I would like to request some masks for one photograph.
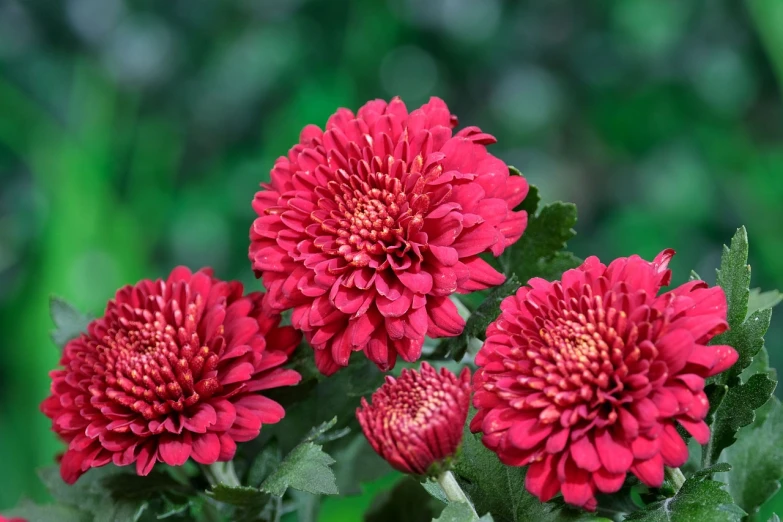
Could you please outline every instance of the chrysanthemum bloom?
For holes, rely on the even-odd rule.
[[[363,398],[356,414],[364,433],[374,450],[397,470],[406,473],[423,475],[433,471],[455,454],[461,442],[463,430],[470,404],[470,372],[466,367],[458,377],[444,367],[438,372],[425,361],[419,372],[405,368],[398,379],[387,375],[386,382],[372,395],[372,405]]]
[[[418,360],[425,337],[458,336],[465,324],[448,296],[454,292],[467,293],[502,283],[505,278],[477,256],[485,251],[498,255],[521,236],[527,224],[527,213],[511,211],[525,198],[529,187],[522,176],[510,176],[506,165],[485,150],[496,139],[473,126],[452,134],[456,121],[442,100],[435,98],[410,114],[401,100],[368,102],[355,114],[343,108],[328,119],[325,132],[311,124],[302,131],[299,143],[275,163],[270,180],[255,197],[253,206],[258,216],[251,229],[249,255],[254,269],[268,290],[264,305],[276,311],[293,308],[293,326],[304,331],[315,352],[316,365],[326,375],[347,365],[351,352],[361,350],[384,371],[394,366],[398,353],[406,362]]]
[[[651,263],[636,256],[614,260],[608,267],[592,256],[580,267],[563,273],[562,281],[552,283],[536,278],[501,303],[501,316],[487,328],[487,340],[475,359],[480,368],[474,378],[474,404],[478,410],[470,429],[483,432],[482,442],[510,466],[528,465],[526,488],[544,502],[561,490],[566,502],[592,510],[596,508],[595,492],[617,492],[629,471],[650,487],[661,487],[665,465],[676,468],[686,462],[689,451],[676,429],[677,422],[701,444],[707,443],[710,433],[704,419],[710,406],[703,390],[706,378],[728,369],[737,359],[738,353],[729,346],[706,346],[711,338],[727,329],[725,296],[723,290],[695,280],[658,296],[660,288],[670,283],[671,273],[667,266],[674,252],[666,249]]]
[[[13,518],[9,519],[5,517],[2,515],[0,515],[0,522],[28,522],[24,519],[20,518]]]
[[[298,343],[299,335],[290,327],[278,327],[279,317],[262,313],[262,293],[243,294],[242,283],[217,281],[208,268],[195,273],[180,266],[165,280],[146,280],[119,290],[107,306],[104,316],[90,323],[87,333],[67,343],[60,362],[63,368],[52,372],[51,396],[42,403],[42,411],[53,420],[53,429],[69,444],[60,464],[63,480],[73,484],[83,472],[112,462],[121,467],[135,462],[138,475],[148,475],[157,460],[170,465],[182,465],[190,457],[203,465],[232,459],[237,443],[257,438],[262,424],[277,423],[286,413],[280,405],[257,392],[297,384],[301,377],[296,371],[280,368]]]

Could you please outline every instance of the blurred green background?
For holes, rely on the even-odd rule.
[[[0,508],[10,507],[22,495],[45,499],[33,470],[50,463],[59,447],[38,409],[58,356],[49,336],[48,297],[54,293],[97,315],[118,286],[167,273],[174,265],[213,266],[220,277],[241,279],[256,287],[246,256],[253,194],[277,156],[285,153],[306,123],[322,123],[337,106],[356,108],[370,98],[399,95],[413,108],[434,94],[444,98],[463,124],[477,124],[500,139],[492,152],[521,169],[547,200],[570,200],[579,206],[578,238],[570,244],[575,253],[610,258],[637,253],[650,257],[666,247],[676,248],[675,283],[683,282],[692,268],[712,282],[722,245],[742,223],[749,229],[755,286],[783,289],[783,3],[779,0],[534,0],[389,0],[199,0],[0,0],[0,403]],[[358,520],[370,497],[327,501],[321,520]],[[783,368],[783,320],[778,316],[766,340],[774,365]]]

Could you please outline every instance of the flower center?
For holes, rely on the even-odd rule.
[[[358,267],[370,265],[374,261],[379,265],[383,264],[385,255],[393,254],[399,257],[406,256],[410,248],[409,240],[423,227],[423,215],[429,205],[427,195],[405,193],[401,180],[389,174],[374,172],[364,176],[352,175],[343,184],[332,180],[327,186],[333,201],[328,218],[320,222],[320,230],[334,237],[334,241],[321,241],[315,243],[326,252],[341,256],[349,263]]]
[[[198,303],[189,303],[184,318],[177,308],[171,313],[183,323],[177,328],[170,324],[162,312],[142,309],[124,309],[116,322],[109,327],[97,347],[98,361],[93,361],[95,373],[103,374],[106,384],[106,396],[113,401],[151,419],[176,411],[181,411],[214,394],[220,388],[215,374],[219,356],[206,346],[200,346],[195,317]]]
[[[614,406],[628,399],[621,393],[625,387],[623,381],[629,373],[628,362],[624,354],[627,342],[632,336],[635,340],[639,329],[628,324],[626,314],[612,307],[604,308],[601,297],[595,296],[585,314],[575,310],[563,309],[558,311],[559,317],[546,319],[539,329],[539,342],[531,342],[521,361],[512,363],[524,375],[518,382],[529,389],[530,394],[520,399],[510,398],[521,407],[528,405],[543,407],[540,418],[543,423],[557,422],[565,410],[569,410],[572,418],[566,422],[574,423],[580,415],[591,419],[598,415],[611,424],[618,417]],[[588,412],[579,412],[578,404],[587,404]],[[638,357],[638,347],[631,351]]]

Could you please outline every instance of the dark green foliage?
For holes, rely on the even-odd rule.
[[[256,488],[248,486],[230,486],[223,484],[217,484],[208,491],[208,495],[217,501],[234,506],[240,506],[245,507],[249,506],[256,507],[260,510],[266,503],[269,498],[268,494]]]
[[[748,243],[746,231],[742,226],[732,239],[730,248],[725,245],[716,281],[723,289],[727,298],[729,330],[713,339],[711,344],[728,344],[738,351],[739,359],[729,370],[711,379],[706,391],[711,406],[707,421],[711,426],[711,439],[703,448],[702,460],[704,467],[716,463],[722,451],[736,441],[736,434],[739,429],[752,423],[755,417],[754,411],[766,403],[774,391],[776,383],[766,371],[754,375],[745,373],[747,380],[743,385],[740,376],[751,364],[764,345],[763,337],[769,326],[771,318],[771,308],[763,308],[764,303],[774,307],[774,299],[754,303],[756,310],[749,314],[750,282],[750,268],[748,264]]]
[[[364,517],[364,522],[396,522],[400,521],[411,522],[430,522],[443,509],[443,505],[432,497],[413,479],[406,477],[401,480],[390,490],[384,491],[376,496]]]
[[[93,515],[89,513],[72,506],[58,505],[37,505],[28,501],[24,501],[16,508],[4,512],[5,516],[12,518],[17,517],[26,519],[30,521],[83,522],[92,522],[94,519]]]
[[[437,519],[433,519],[433,522],[493,522],[493,518],[489,513],[477,519],[468,505],[463,503],[457,503],[455,502],[448,505]]]
[[[749,288],[751,277],[750,267],[747,263],[748,257],[748,241],[746,229],[741,226],[732,239],[730,247],[724,245],[720,268],[717,271],[717,277],[716,284],[724,290],[729,308],[727,316],[730,327],[735,327],[739,325],[745,320],[748,310]]]
[[[111,465],[90,470],[73,485],[67,485],[61,480],[58,467],[45,468],[38,473],[58,506],[39,506],[29,503],[24,504],[13,514],[27,518],[32,522],[38,520],[52,520],[102,522],[145,522],[150,519],[193,520],[208,522],[209,518],[201,518],[194,515],[200,502],[198,492],[187,483],[176,479],[173,475],[161,470],[156,470],[147,477],[136,476],[129,468],[118,468]]]
[[[314,494],[323,494],[336,495],[338,491],[335,476],[330,467],[335,461],[327,454],[322,451],[322,446],[311,442],[304,442],[295,448],[267,478],[261,485],[261,489],[277,496],[282,496],[289,487]]]
[[[703,462],[710,464],[717,462],[721,452],[736,442],[736,434],[739,429],[752,423],[755,417],[754,411],[766,403],[772,394],[777,383],[763,373],[754,375],[745,383],[727,389],[725,396],[716,408],[711,427],[712,431],[710,441],[704,446]]]
[[[500,303],[507,297],[514,294],[520,285],[520,281],[512,274],[505,283],[493,289],[487,297],[470,316],[462,333],[455,337],[444,339],[439,345],[435,356],[451,357],[457,362],[461,361],[467,350],[471,338],[484,339],[486,330],[490,323],[497,319],[500,312]]]
[[[361,494],[361,484],[372,481],[393,472],[391,466],[374,451],[363,434],[359,431],[344,439],[339,447],[330,451],[336,461],[333,468],[337,481],[337,485],[341,495],[356,495]]]
[[[376,366],[362,355],[356,353],[348,367],[327,378],[321,376],[302,383],[288,390],[282,390],[267,394],[282,403],[286,409],[286,422],[266,427],[262,431],[261,438],[253,443],[265,445],[270,438],[276,438],[282,453],[290,451],[297,442],[308,435],[314,423],[325,423],[336,417],[337,421],[335,427],[338,431],[347,427],[355,431],[359,428],[355,416],[355,410],[359,406],[361,397],[369,395],[383,383],[383,375]],[[312,359],[312,349],[306,348],[308,355]]]
[[[517,210],[526,210],[528,214],[528,224],[523,236],[513,245],[505,250],[499,259],[500,268],[508,275],[515,274],[523,284],[533,277],[543,277],[549,279],[559,278],[563,271],[579,265],[581,261],[570,253],[562,252],[566,247],[566,242],[575,236],[573,228],[577,220],[576,206],[570,203],[556,202],[545,206],[536,213],[540,199],[537,188],[531,184],[529,194]]]
[[[686,480],[682,487],[673,497],[650,504],[643,509],[626,516],[625,521],[652,522],[740,522],[745,513],[740,507],[733,503],[731,495],[724,489],[726,485],[697,474]]]
[[[780,481],[783,477],[783,407],[774,396],[766,407],[765,416],[761,416],[761,410],[753,425],[739,432],[738,441],[724,452],[722,458],[731,463],[733,469],[725,478],[729,491],[737,504],[750,514],[756,513],[760,507],[780,489]]]

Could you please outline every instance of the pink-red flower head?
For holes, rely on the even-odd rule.
[[[443,367],[439,372],[425,362],[419,372],[405,368],[398,379],[387,375],[386,382],[373,394],[371,405],[363,398],[356,414],[364,433],[374,450],[394,468],[405,473],[424,475],[449,459],[455,454],[461,442],[470,403],[470,372],[466,367],[458,377]]]
[[[710,433],[704,419],[710,407],[703,389],[705,378],[724,371],[736,362],[738,353],[730,346],[706,346],[711,338],[727,329],[725,296],[723,290],[695,280],[658,296],[659,288],[669,284],[671,275],[667,265],[674,252],[666,249],[651,263],[635,256],[615,260],[607,267],[591,256],[578,268],[564,272],[562,280],[552,283],[535,278],[501,303],[501,316],[487,330],[487,340],[475,359],[479,367],[474,380],[474,404],[478,410],[470,429],[483,432],[482,442],[509,465],[528,466],[526,488],[545,502],[561,490],[566,502],[592,510],[596,507],[595,492],[611,493],[620,489],[629,471],[650,487],[661,487],[665,466],[682,466],[688,458],[687,448],[676,429],[677,422],[701,444],[707,443]]]
[[[0,515],[0,522],[28,522],[24,519],[20,518],[7,518],[2,515]]]
[[[145,281],[120,289],[106,307],[104,316],[91,322],[86,333],[66,344],[60,363],[63,368],[52,372],[51,394],[40,407],[53,422],[53,429],[69,445],[61,461],[62,478],[72,484],[84,471],[110,463],[123,466],[135,463],[138,475],[148,475],[157,460],[174,466],[184,464],[189,457],[204,465],[232,459],[237,443],[257,438],[262,424],[276,423],[285,415],[282,406],[257,392],[300,382],[300,374],[280,367],[299,342],[299,335],[290,327],[278,327],[279,317],[262,313],[262,293],[243,294],[242,283],[217,281],[208,268],[195,273],[180,266],[165,280]]]
[[[293,308],[293,326],[304,331],[315,352],[317,368],[328,375],[347,365],[351,352],[361,350],[384,371],[393,367],[398,354],[406,361],[418,360],[425,337],[457,336],[465,325],[448,295],[470,292],[502,283],[505,278],[477,256],[485,251],[498,255],[521,236],[527,224],[527,213],[512,211],[527,195],[528,185],[522,176],[510,176],[506,165],[485,150],[496,139],[472,126],[453,134],[456,119],[442,100],[435,98],[410,114],[400,99],[370,101],[356,113],[341,108],[328,119],[325,130],[309,124],[287,156],[277,159],[269,181],[255,197],[253,207],[258,215],[251,229],[249,256],[255,271],[268,290],[264,305],[276,311]]]

